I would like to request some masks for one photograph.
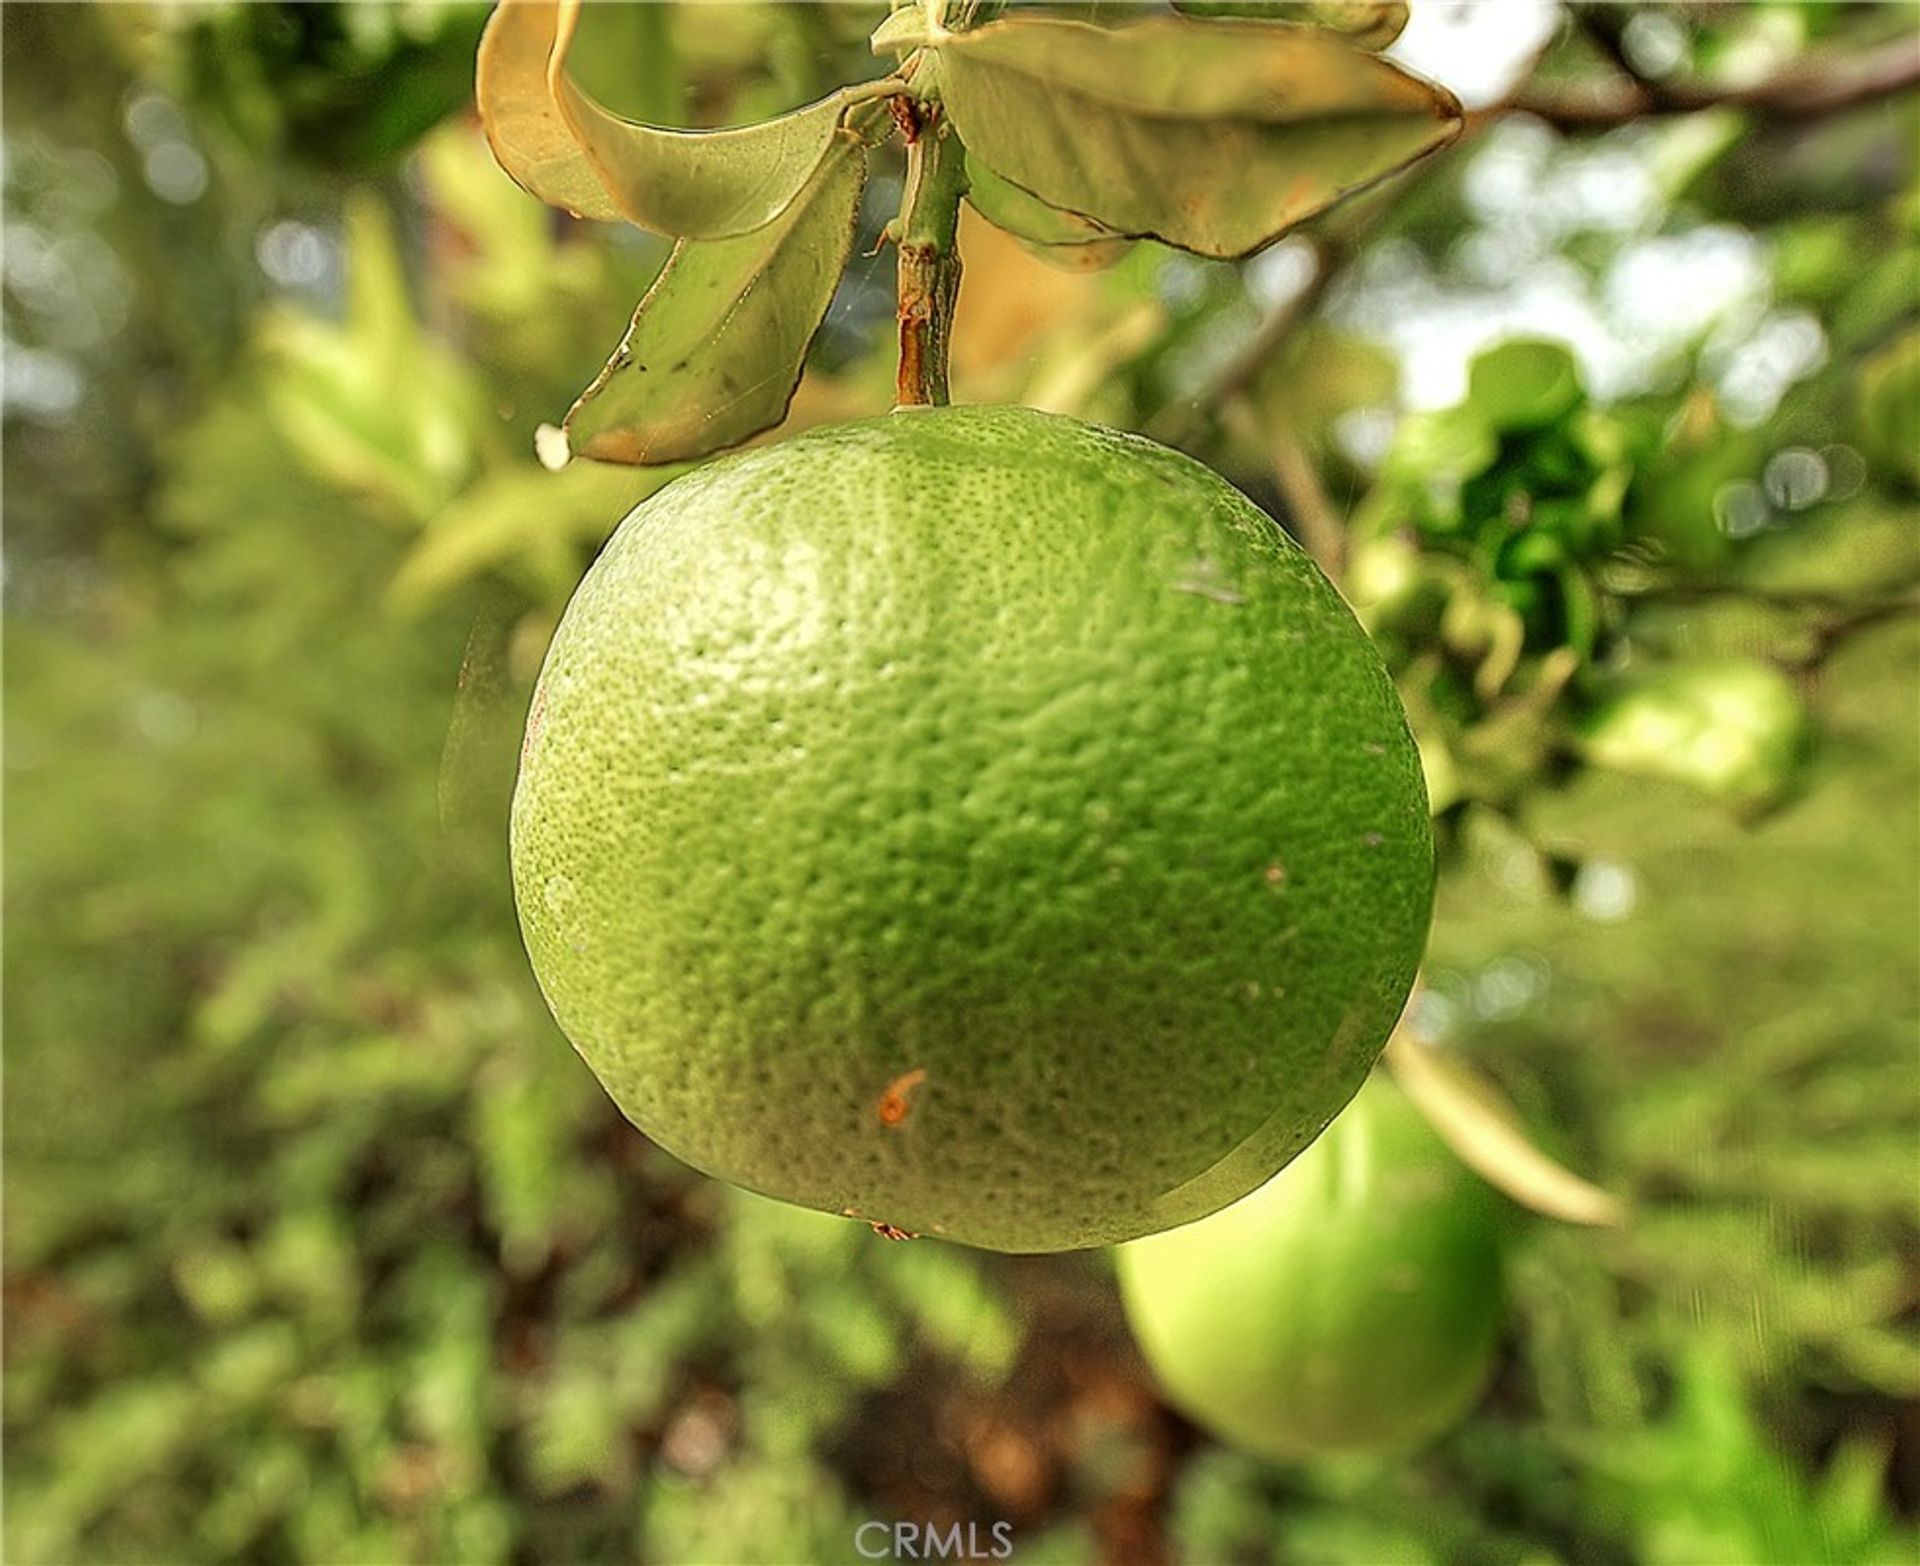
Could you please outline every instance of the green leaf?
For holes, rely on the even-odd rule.
[[[921,7],[916,4],[906,4],[895,7],[869,37],[870,51],[877,56],[890,53],[903,57],[909,54],[924,41],[926,34],[926,20]]]
[[[1751,816],[1785,800],[1796,786],[1812,740],[1811,722],[1793,682],[1772,666],[1758,661],[1727,659],[1671,666],[1626,683],[1585,716],[1575,737],[1579,753],[1589,764],[1632,775],[1666,778],[1688,784]]]
[[[777,220],[747,235],[712,241],[682,240],[637,309],[625,338],[601,373],[570,410],[565,425],[573,453],[603,460],[646,466],[693,459],[743,441],[781,422],[802,373],[807,346],[825,314],[850,249],[865,176],[864,146],[852,132],[840,131],[806,186]]]
[[[1157,239],[1205,255],[1232,259],[1258,250],[1294,225],[1443,145],[1459,132],[1461,110],[1450,94],[1320,29],[1282,23],[1198,22],[1170,15],[1111,29],[1056,19],[1016,17],[963,33],[921,31],[918,41],[936,50],[936,89],[977,161],[1052,206],[1081,214],[1120,234]]]
[[[1496,435],[1472,404],[1464,403],[1451,408],[1409,415],[1400,426],[1384,466],[1390,477],[1409,486],[1455,492],[1467,480],[1489,469],[1498,458],[1499,447]]]
[[[1403,32],[1409,16],[1406,0],[1173,0],[1175,9],[1191,16],[1210,18],[1239,18],[1296,22],[1320,26],[1341,34],[1360,47],[1375,51],[1386,48]]]
[[[583,9],[574,45],[568,56],[568,72],[581,89],[623,116],[653,125],[674,126],[685,124],[689,96],[688,63],[683,58],[682,31],[694,33],[699,30],[681,27],[689,18],[689,8],[672,0],[649,4],[591,4]]]
[[[362,189],[349,195],[345,210],[347,281],[346,321],[339,325],[288,309],[274,310],[263,319],[258,338],[264,361],[264,401],[276,428],[310,472],[407,522],[425,523],[460,490],[476,464],[487,421],[477,380],[466,365],[423,330],[408,299],[405,273],[390,217],[377,197]]]
[[[1470,370],[1468,400],[1488,425],[1497,430],[1538,429],[1557,423],[1571,413],[1583,395],[1579,366],[1570,350],[1559,342],[1541,339],[1515,339],[1499,343],[1476,356]]]
[[[1053,207],[994,172],[969,154],[967,161],[968,199],[984,218],[1014,236],[1042,258],[1072,270],[1094,270],[1113,264],[1131,249],[1134,242],[1079,214]]]
[[[659,480],[613,469],[574,464],[555,474],[528,464],[487,475],[438,513],[395,573],[389,593],[394,606],[409,612],[420,611],[457,586],[489,570],[512,567],[539,592],[563,597],[579,575],[578,548],[602,541],[622,516],[657,486]]]
[[[588,217],[624,218],[635,225],[679,238],[716,239],[747,233],[773,220],[790,204],[826,156],[848,107],[887,93],[896,84],[885,80],[847,89],[779,118],[738,128],[692,131],[645,125],[615,115],[576,83],[566,67],[580,18],[580,0],[509,0],[495,12],[482,43],[478,91],[483,120],[501,165],[532,194]]]

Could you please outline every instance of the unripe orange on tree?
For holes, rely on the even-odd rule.
[[[1262,1188],[1205,1220],[1119,1248],[1117,1261],[1128,1319],[1143,1352],[1172,1403],[1231,1444],[1282,1460],[1392,1452],[1431,1438],[1465,1415],[1486,1384],[1502,1320],[1499,1198],[1451,1152],[1392,1080],[1376,1073],[1324,1135]]]
[[[634,511],[588,574],[555,635],[532,707],[511,823],[516,893],[530,956],[559,1023],[632,1120],[668,1150],[708,1173],[801,1205],[998,1249],[1044,1251],[1119,1241],[1201,1217],[1260,1185],[1322,1130],[1363,1080],[1400,1010],[1424,945],[1432,895],[1432,837],[1418,758],[1388,672],[1332,586],[1267,516],[1203,466],[1141,438],[1014,408],[916,408],[725,457],[675,481]]]

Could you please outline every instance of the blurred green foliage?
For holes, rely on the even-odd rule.
[[[957,350],[961,395],[1023,397],[1140,428],[1181,414],[1190,445],[1307,535],[1315,497],[1283,455],[1296,442],[1353,548],[1350,569],[1449,787],[1449,860],[1417,1031],[1492,1074],[1559,1154],[1634,1204],[1618,1233],[1519,1225],[1503,1368],[1476,1418],[1412,1461],[1276,1467],[1210,1445],[1158,1403],[1124,1334],[1103,1257],[988,1257],[781,1208],[693,1177],[621,1123],[546,1017],[515,935],[501,837],[522,709],[548,630],[594,547],[663,473],[537,466],[531,443],[603,359],[664,247],[555,220],[499,176],[452,91],[478,12],[402,5],[10,9],[5,42],[7,408],[6,1554],[15,1561],[850,1561],[860,1521],[1012,1522],[1024,1562],[1903,1562],[1920,1549],[1920,1268],[1915,629],[1888,609],[1916,576],[1915,202],[1910,100],[1791,128],[1701,115],[1550,146],[1508,127],[1315,230],[1348,255],[1344,278],[1223,409],[1205,401],[1284,283],[1281,261],[1205,265],[1143,245],[1099,278],[1042,273],[976,229]],[[1380,322],[1411,277],[1437,312],[1548,273],[1601,285],[1646,245],[1703,243],[1752,259],[1757,303],[1648,348],[1640,377],[1610,382],[1533,329],[1408,414],[1399,391],[1417,369]],[[1819,731],[1796,796],[1751,822],[1685,785],[1576,765],[1577,725],[1649,669],[1733,660],[1776,670]],[[648,69],[596,87],[621,109],[683,124],[752,118],[867,71],[857,7],[598,8],[602,61],[631,33]],[[856,266],[830,316],[796,421],[883,406],[890,384],[886,259]],[[1686,66],[1885,30],[1881,8],[1775,5],[1667,12]],[[1609,156],[1653,191],[1628,223],[1517,224],[1485,192],[1530,157],[1529,203]],[[1753,392],[1752,343],[1786,343],[1810,320],[1820,344]],[[1542,73],[1604,68],[1569,31]],[[887,214],[884,170],[860,249]]]

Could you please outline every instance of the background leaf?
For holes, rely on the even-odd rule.
[[[731,446],[781,422],[801,374],[806,350],[826,311],[852,244],[854,221],[865,180],[865,149],[856,136],[840,132],[808,183],[778,220],[742,237],[708,241],[683,240],[637,309],[620,348],[569,413],[565,427],[575,453],[610,461],[649,465],[690,459]]]
[[[416,612],[482,572],[510,567],[537,590],[566,591],[577,571],[577,551],[582,542],[598,546],[624,514],[666,480],[666,475],[644,475],[576,463],[555,474],[530,465],[500,470],[477,483],[437,514],[394,574],[389,596],[395,608]]]
[[[1899,474],[1911,486],[1920,490],[1920,329],[1914,329],[1891,342],[1862,364],[1859,391],[1862,430],[1873,456],[1891,472]]]
[[[1319,29],[1281,24],[1155,18],[1111,30],[1055,19],[1016,17],[965,33],[926,39],[938,47],[939,90],[964,140],[980,162],[1050,205],[1086,215],[1120,234],[1154,237],[1208,256],[1235,257],[1250,253],[1342,197],[1373,183],[1449,141],[1458,131],[1461,111],[1451,95]]]
[[[1574,741],[1585,761],[1633,775],[1673,779],[1721,798],[1741,810],[1758,811],[1778,803],[1795,789],[1812,744],[1811,723],[1793,683],[1777,668],[1752,658],[1689,662],[1617,683],[1581,721]]]
[[[485,425],[480,386],[468,367],[425,333],[408,299],[406,279],[390,216],[372,192],[359,192],[345,205],[346,285],[344,320],[336,325],[290,309],[271,316],[260,335],[259,351],[285,371],[271,379],[267,405],[283,436],[310,468],[384,505],[397,520],[420,523],[435,515],[474,470],[484,445]],[[394,387],[405,386],[408,394],[396,403]]]

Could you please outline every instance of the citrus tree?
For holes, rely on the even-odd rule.
[[[1029,1249],[1125,1237],[1200,1216],[1270,1176],[1332,1117],[1381,1043],[1422,946],[1426,805],[1380,792],[1405,771],[1403,714],[1368,716],[1374,665],[1300,585],[1259,593],[1241,545],[1183,524],[1199,501],[1142,449],[1082,447],[1041,423],[946,416],[824,445],[807,439],[642,508],[563,624],[529,719],[515,819],[519,905],[538,972],[566,1028],[639,1123],[707,1169],[826,1210]],[[497,8],[479,50],[478,102],[495,156],[519,185],[578,216],[640,224],[676,241],[611,360],[540,443],[550,467],[573,455],[652,466],[708,456],[781,422],[851,252],[870,146],[896,135],[906,151],[899,210],[880,234],[897,249],[898,409],[947,404],[962,201],[1039,254],[1074,270],[1112,266],[1141,238],[1210,258],[1242,258],[1453,141],[1464,121],[1452,94],[1379,58],[1406,22],[1404,5],[1223,7],[1094,21],[994,5],[898,4],[870,43],[898,69],[759,124],[687,133],[615,116],[572,76],[580,6],[520,0]],[[1581,765],[1683,779],[1751,814],[1794,788],[1811,730],[1788,671],[1755,658],[1669,659],[1630,621],[1721,555],[1726,529],[1641,540],[1629,489],[1660,482],[1648,424],[1592,407],[1567,348],[1522,337],[1477,357],[1462,405],[1406,424],[1348,538],[1308,502],[1298,520],[1387,649],[1414,715],[1433,812],[1453,830],[1478,806],[1518,823],[1526,795]],[[1572,1182],[1429,1061],[1421,1100],[1482,1169],[1565,1217]],[[1214,814],[1180,820],[1177,784],[1151,782],[1157,757],[1194,779]],[[1876,419],[1912,422],[1899,370],[1883,367]],[[841,846],[848,812],[889,827],[885,847]],[[1230,705],[1214,688],[1254,677],[1290,694]],[[1137,902],[1100,908],[1086,873],[1122,880]],[[1136,720],[1176,691],[1194,726]],[[724,867],[715,892],[685,878],[686,853]],[[1114,793],[1127,788],[1156,807],[1116,826]],[[1023,929],[1008,895],[1052,911],[1045,929]],[[1234,957],[1218,972],[1194,960],[1229,930]],[[1824,636],[1912,607],[1895,595]],[[995,847],[1055,812],[1040,846]],[[1582,1218],[1618,1216],[1599,1193],[1578,1192]],[[885,910],[871,952],[858,932],[866,904]],[[781,956],[749,971],[730,956],[759,944]],[[905,1083],[934,1103],[909,1132]],[[1076,775],[1070,795],[1050,791],[1049,768]],[[1265,646],[1247,624],[1272,605]],[[1137,757],[1113,736],[1144,730]]]

